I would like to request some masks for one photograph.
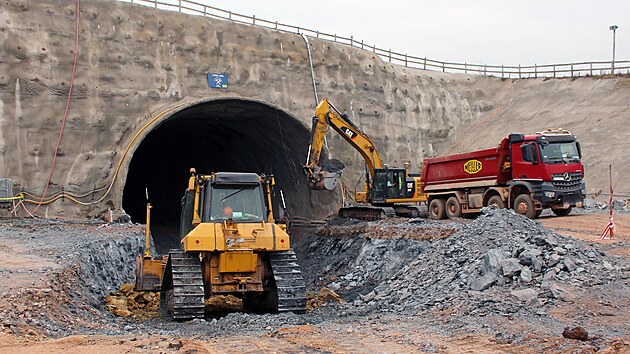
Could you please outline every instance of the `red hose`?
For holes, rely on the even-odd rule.
[[[75,45],[73,63],[72,74],[69,87],[65,110],[57,142],[55,149],[49,174],[48,179],[46,183],[44,191],[40,200],[37,206],[33,211],[28,214],[33,213],[42,205],[44,200],[49,186],[51,181],[54,168],[61,140],[64,130],[67,118],[75,76],[77,62],[79,42],[79,24],[80,4],[80,0],[76,0],[76,17],[75,40]]]

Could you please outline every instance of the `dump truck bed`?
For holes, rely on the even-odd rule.
[[[510,174],[506,169],[505,163],[508,158],[509,150],[498,148],[492,148],[471,152],[425,159],[422,172],[422,184],[423,192],[432,192],[449,189],[460,188],[470,188],[503,184],[510,178]]]

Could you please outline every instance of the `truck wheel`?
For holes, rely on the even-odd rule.
[[[516,197],[514,203],[514,209],[517,213],[525,216],[531,219],[537,218],[541,214],[535,210],[534,204],[531,198],[528,194],[521,194]]]
[[[446,202],[446,214],[450,220],[451,219],[461,217],[462,213],[461,212],[461,205],[458,200],[457,197],[453,196],[449,198],[448,198]]]
[[[495,204],[496,208],[505,208],[505,204],[502,198],[498,195],[494,195],[489,198],[487,204],[488,208],[489,207]]]
[[[429,210],[430,218],[433,219],[437,220],[444,219],[445,217],[445,203],[443,199],[436,198],[431,201],[429,205]]]
[[[557,216],[564,216],[568,215],[572,211],[572,207],[570,207],[566,209],[552,209],[553,213]]]

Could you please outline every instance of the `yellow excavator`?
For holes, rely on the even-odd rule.
[[[383,163],[379,153],[369,136],[359,129],[346,115],[339,112],[328,100],[324,99],[317,105],[311,131],[311,137],[305,170],[309,187],[315,190],[333,190],[338,184],[345,165],[341,161],[334,159],[326,160],[322,159],[322,151],[324,147],[326,134],[329,126],[355,149],[364,159],[366,169],[364,186],[363,191],[354,191],[354,199],[359,205],[341,207],[339,211],[340,217],[347,217],[363,219],[376,219],[393,216],[418,217],[420,212],[418,204],[427,200],[427,195],[422,192],[419,175],[413,175],[408,172],[409,164],[405,163],[405,168],[392,168]]]
[[[248,173],[219,172],[208,175],[198,174],[191,168],[192,175],[182,201],[180,224],[181,249],[170,250],[168,255],[152,257],[149,250],[149,233],[146,234],[147,249],[143,255],[137,256],[136,291],[160,291],[160,309],[162,316],[180,321],[204,317],[204,301],[213,295],[234,295],[242,299],[245,311],[260,313],[289,312],[304,313],[306,309],[305,285],[295,253],[290,249],[290,239],[284,224],[276,223],[273,217],[271,192],[275,181],[273,177]],[[147,217],[150,213],[150,205],[147,205]]]

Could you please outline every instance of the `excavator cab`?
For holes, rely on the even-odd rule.
[[[413,196],[413,182],[410,189],[407,180],[407,171],[403,168],[386,168],[384,169],[375,169],[373,180],[373,190],[372,199],[373,203],[387,203],[387,200],[409,198]]]

